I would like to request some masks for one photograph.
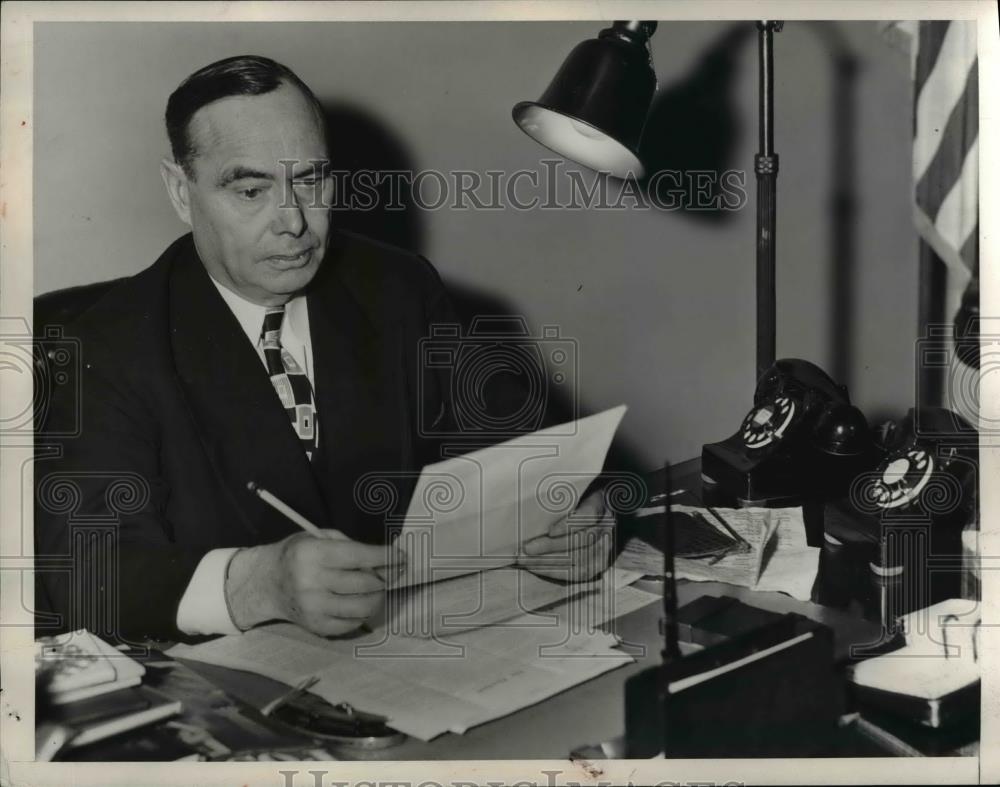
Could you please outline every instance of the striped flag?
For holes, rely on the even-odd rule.
[[[913,66],[915,109],[914,120],[913,171],[915,187],[915,216],[919,233],[950,268],[971,273],[978,269],[978,66],[975,23],[970,21],[925,21],[919,23],[913,50]]]
[[[908,21],[885,23],[883,32],[890,43],[909,50],[914,89],[913,158],[914,214],[916,227],[922,239],[947,266],[944,314],[956,320],[956,339],[978,337],[966,335],[966,314],[978,311],[979,235],[978,192],[978,66],[975,21],[952,20],[948,21]],[[977,353],[959,353],[969,366],[979,365]]]
[[[978,270],[978,65],[975,21],[908,21],[887,23],[883,31],[890,42],[900,46],[908,44],[914,86],[913,171],[916,226],[922,237],[951,269],[967,277]]]

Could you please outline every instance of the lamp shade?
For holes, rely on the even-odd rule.
[[[513,119],[522,130],[537,141],[560,155],[590,168],[624,178],[630,173],[637,177],[645,175],[645,169],[636,152],[656,85],[647,45],[648,39],[656,27],[656,22],[615,22],[613,27],[603,30],[597,38],[582,42],[572,50],[540,100],[519,102],[512,110]]]

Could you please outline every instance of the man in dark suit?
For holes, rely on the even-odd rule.
[[[63,627],[84,626],[130,638],[178,639],[234,632],[271,620],[290,620],[324,636],[349,632],[378,610],[388,580],[407,558],[387,541],[382,513],[358,505],[356,485],[369,472],[414,479],[424,464],[441,459],[436,441],[417,425],[454,418],[448,387],[419,371],[419,343],[434,323],[456,323],[455,313],[433,267],[417,255],[330,228],[331,189],[323,114],[315,95],[290,70],[263,57],[235,57],[195,72],[171,95],[165,116],[173,155],[160,167],[172,205],[191,233],[173,243],[151,267],[118,285],[76,321],[69,332],[81,340],[81,399],[53,402],[50,431],[80,415],[81,434],[61,441],[62,456],[39,464],[35,546],[40,555],[73,554],[74,572],[39,572],[40,602],[63,616]],[[522,563],[541,574],[583,579],[607,566],[609,518],[598,493],[581,504],[595,525],[590,538],[570,540],[565,520],[523,548]],[[246,489],[250,480],[267,489],[325,531],[322,538],[305,533]],[[80,523],[118,521],[110,547],[99,538],[81,537]],[[72,488],[72,508],[56,491]]]

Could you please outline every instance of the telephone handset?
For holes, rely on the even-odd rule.
[[[753,407],[743,420],[737,432],[727,440],[703,446],[702,470],[706,491],[743,505],[794,505],[810,499],[827,499],[842,492],[853,474],[874,464],[876,460],[866,419],[859,409],[851,405],[846,387],[839,385],[817,366],[801,359],[780,359],[760,378],[755,393]]]
[[[811,363],[800,359],[782,359],[775,363],[759,380],[754,398],[754,407],[746,416],[741,426],[740,434],[746,447],[752,449],[764,448],[781,440],[791,438],[795,430],[821,415],[841,406],[851,406],[846,388],[838,385],[818,367]]]

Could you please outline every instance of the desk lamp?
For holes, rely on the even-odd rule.
[[[561,156],[599,172],[622,178],[643,178],[647,172],[636,153],[657,84],[652,66],[649,42],[657,27],[656,21],[616,21],[596,37],[575,46],[539,100],[518,102],[511,111],[515,122],[529,136]],[[773,34],[783,27],[780,21],[757,22],[759,43],[759,153],[754,157],[757,182],[756,283],[756,370],[754,385],[775,361],[775,228],[778,158],[773,145]]]

